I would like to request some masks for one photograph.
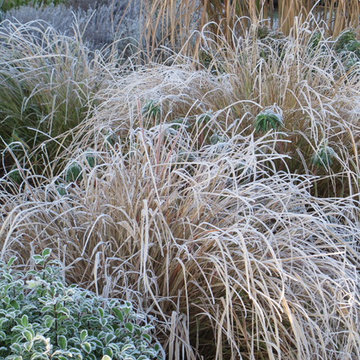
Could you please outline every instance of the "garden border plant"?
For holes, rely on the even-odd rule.
[[[26,5],[31,5],[35,7],[37,7],[46,6],[51,4],[56,5],[66,2],[68,0],[0,0],[0,11],[7,11],[11,9]]]
[[[50,359],[63,360],[71,359],[101,360],[140,360],[163,359],[163,352],[160,345],[154,341],[151,334],[154,328],[142,313],[136,313],[130,302],[117,299],[106,299],[96,295],[90,291],[82,289],[75,285],[67,286],[63,278],[63,269],[59,260],[51,260],[51,250],[47,248],[40,254],[32,256],[35,267],[25,273],[16,270],[13,264],[17,258],[13,257],[6,263],[0,262],[0,357],[7,360]]]

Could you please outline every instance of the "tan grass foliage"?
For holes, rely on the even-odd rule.
[[[216,100],[208,103],[214,110],[225,107],[230,108],[229,115],[243,120],[243,124],[250,124],[254,121],[250,114],[256,114],[258,110],[276,104],[284,111],[284,131],[290,143],[279,147],[279,151],[290,155],[292,160],[288,163],[292,172],[307,173],[314,171],[318,173],[319,169],[312,169],[308,160],[320,145],[326,142],[334,146],[338,155],[338,161],[334,168],[326,171],[338,173],[343,180],[346,176],[352,185],[345,192],[358,193],[358,182],[354,173],[359,173],[358,160],[359,128],[359,119],[355,104],[359,103],[358,63],[352,66],[346,66],[341,60],[339,55],[334,52],[331,38],[327,38],[322,31],[318,29],[321,40],[315,50],[311,46],[314,36],[309,23],[295,26],[288,38],[275,31],[261,39],[261,34],[264,28],[254,27],[243,36],[238,36],[236,24],[233,31],[231,44],[227,41],[226,34],[219,32],[215,39],[212,32],[206,27],[203,28],[198,54],[199,62],[205,65],[211,73],[217,73],[224,82],[219,88],[226,92],[226,96],[216,96]],[[327,190],[328,195],[340,190],[334,181],[332,188]]]
[[[20,195],[10,198],[2,194],[2,213],[7,212],[1,227],[2,257],[15,251],[26,259],[30,248],[53,247],[67,266],[67,279],[91,287],[106,296],[126,297],[159,319],[158,333],[167,348],[170,359],[203,357],[221,359],[279,358],[288,359],[309,358],[354,359],[359,356],[359,281],[356,266],[360,265],[357,247],[360,241],[352,201],[320,200],[308,194],[309,181],[304,178],[273,172],[268,167],[277,154],[267,152],[274,140],[265,137],[260,141],[238,135],[221,147],[206,146],[195,153],[192,161],[178,156],[189,149],[186,140],[167,133],[159,126],[148,130],[138,128],[127,150],[121,147],[97,154],[102,158],[97,167],[89,171],[79,186],[68,186],[68,196],[58,196],[53,182],[43,189],[28,188]]]
[[[143,29],[147,52],[150,56],[158,46],[171,44],[172,49],[176,46],[180,48],[187,43],[188,38],[194,29],[201,29],[205,24],[212,23],[219,25],[229,41],[231,40],[231,29],[240,17],[246,26],[266,20],[272,26],[279,27],[284,33],[288,34],[296,22],[310,21],[314,29],[319,22],[326,26],[327,34],[339,35],[347,27],[357,27],[359,23],[360,4],[358,0],[247,0],[187,0],[183,1],[171,0],[130,0],[129,3],[141,2],[141,6],[144,10],[145,24]]]
[[[52,179],[46,187],[34,188],[25,182],[23,193],[12,197],[3,192],[1,198],[3,218],[1,232],[2,256],[8,256],[15,251],[26,260],[30,248],[52,247],[65,264],[67,280],[90,287],[106,296],[118,296],[133,300],[137,305],[158,318],[158,334],[166,348],[169,359],[194,358],[235,359],[241,358],[292,359],[306,358],[355,359],[360,355],[358,326],[360,313],[358,268],[359,264],[359,235],[355,199],[319,199],[310,195],[311,177],[276,172],[276,162],[285,162],[285,156],[276,152],[275,145],[282,141],[271,133],[255,139],[226,119],[215,121],[216,114],[210,117],[205,138],[217,132],[225,138],[214,144],[200,140],[203,129],[170,122],[172,111],[183,109],[205,112],[207,102],[220,96],[219,83],[203,73],[184,69],[162,67],[129,75],[112,94],[79,131],[81,135],[67,157],[83,165],[84,176],[81,181],[66,186],[67,195],[59,196],[55,186],[63,181],[65,175]],[[162,108],[161,120],[142,117],[141,109],[148,96],[155,100],[155,94],[168,105]],[[86,163],[85,155],[89,150],[97,160],[95,168]],[[106,140],[110,129],[117,138],[112,144]],[[169,94],[168,99],[162,98],[164,90]]]
[[[120,75],[110,88],[101,93],[99,100],[102,104],[96,111],[110,129],[116,125],[124,138],[130,128],[139,126],[138,110],[151,100],[157,102],[162,108],[162,119],[168,123],[187,117],[190,123],[196,121],[190,118],[210,112],[214,114],[212,121],[202,132],[211,135],[215,133],[229,137],[246,129],[247,134],[253,133],[256,114],[276,103],[283,111],[284,125],[276,135],[283,140],[275,144],[277,151],[290,157],[277,165],[279,169],[301,174],[311,174],[328,177],[326,181],[321,180],[316,189],[318,195],[325,196],[356,194],[359,190],[358,175],[360,171],[358,160],[358,146],[360,137],[356,105],[359,101],[358,63],[347,68],[334,50],[332,40],[319,33],[322,39],[316,48],[311,48],[312,34],[307,23],[294,29],[291,37],[286,38],[276,31],[261,39],[259,35],[260,29],[255,26],[244,36],[233,34],[233,43],[237,44],[235,49],[226,41],[226,37],[220,33],[215,41],[212,33],[206,26],[200,34],[201,42],[195,60],[180,53],[169,59],[170,65],[151,65],[126,76]],[[326,143],[335,150],[334,166],[323,168],[315,167],[310,159]],[[145,119],[144,127],[154,125],[155,119]],[[90,133],[88,128],[80,134]],[[129,100],[132,105],[128,107]]]

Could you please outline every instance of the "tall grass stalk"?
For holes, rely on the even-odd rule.
[[[148,55],[153,54],[155,49],[161,46],[170,46],[174,49],[176,44],[177,49],[191,46],[186,40],[194,29],[200,30],[205,24],[212,23],[219,25],[229,42],[231,38],[231,30],[241,17],[246,28],[252,23],[258,23],[266,20],[268,24],[279,29],[288,35],[296,23],[308,21],[313,18],[317,20],[312,22],[313,29],[320,22],[326,25],[327,34],[337,36],[346,28],[359,26],[360,5],[358,0],[325,0],[321,1],[305,0],[278,0],[278,7],[276,8],[273,0],[241,0],[232,1],[210,0],[188,0],[184,1],[168,0],[141,0],[141,6],[144,11],[145,23],[143,37]],[[216,25],[213,30],[217,29]]]

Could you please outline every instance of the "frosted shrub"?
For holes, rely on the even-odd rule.
[[[145,317],[135,312],[130,302],[124,302],[118,299],[104,299],[91,292],[75,286],[67,286],[61,275],[61,264],[50,260],[51,250],[46,248],[41,255],[32,256],[37,268],[24,274],[14,270],[13,265],[16,257],[11,258],[7,264],[0,262],[0,357],[7,360],[34,359],[55,359],[59,360],[74,359],[103,360],[128,359],[139,360],[162,359],[161,347],[154,342],[150,334],[153,327],[145,322]]]
[[[14,21],[18,21],[24,24],[33,21],[45,22],[59,32],[66,35],[74,36],[74,26],[78,26],[80,31],[83,35],[83,40],[93,49],[98,49],[111,44],[117,40],[117,47],[121,51],[130,44],[136,44],[140,36],[139,7],[136,3],[128,8],[124,5],[127,1],[120,1],[117,6],[102,5],[95,8],[68,7],[64,5],[53,6],[53,5],[42,8],[37,8],[29,6],[23,6],[17,9],[13,9],[5,14],[5,18]],[[123,15],[126,10],[126,16]]]

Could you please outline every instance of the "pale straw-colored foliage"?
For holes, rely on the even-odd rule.
[[[167,349],[169,359],[194,358],[235,359],[267,358],[272,359],[356,359],[359,355],[359,281],[357,269],[359,265],[359,235],[355,199],[319,199],[309,194],[312,177],[277,172],[275,162],[285,162],[285,156],[276,152],[275,144],[282,141],[271,133],[256,139],[226,122],[226,110],[215,113],[207,126],[212,132],[223,131],[224,139],[216,144],[199,143],[200,130],[187,130],[185,126],[174,127],[164,119],[171,116],[171,106],[162,108],[163,120],[152,124],[142,117],[140,104],[150,95],[161,94],[162,87],[167,88],[170,102],[186,107],[197,98],[196,88],[190,93],[188,72],[174,67],[172,80],[169,84],[156,80],[156,69],[138,75],[140,80],[135,85],[136,73],[130,74],[128,86],[120,86],[79,130],[80,137],[70,155],[86,168],[86,174],[80,183],[67,186],[67,195],[61,197],[56,190],[56,184],[62,177],[52,179],[47,186],[35,188],[28,183],[21,194],[10,197],[3,192],[1,198],[3,218],[1,232],[2,256],[6,257],[15,251],[26,259],[30,248],[53,247],[64,262],[67,279],[90,287],[103,295],[124,297],[135,301],[138,306],[158,318],[158,334]],[[83,152],[91,150],[98,163],[92,168],[86,165]],[[112,146],[104,140],[110,127],[119,138]],[[211,81],[200,81],[201,74],[193,73],[194,80],[201,87],[211,86]],[[214,117],[225,117],[224,122],[216,122]],[[159,68],[158,80],[166,71]]]

